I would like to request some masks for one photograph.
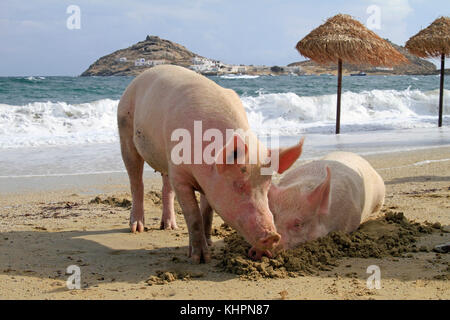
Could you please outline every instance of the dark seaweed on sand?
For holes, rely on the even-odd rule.
[[[114,197],[108,197],[104,199],[102,199],[98,196],[97,196],[88,203],[93,204],[105,204],[116,207],[131,208],[132,203],[131,202],[130,200],[124,198],[121,200]]]

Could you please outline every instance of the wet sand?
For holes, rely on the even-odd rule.
[[[159,230],[161,203],[159,196],[161,183],[159,177],[148,173],[145,178],[146,194],[145,203],[147,231],[141,234],[132,234],[128,231],[129,203],[122,199],[130,199],[127,177],[123,174],[65,177],[40,177],[18,180],[1,180],[0,209],[0,299],[282,299],[450,299],[449,267],[450,259],[449,254],[440,254],[432,251],[435,245],[450,241],[450,217],[450,147],[423,150],[375,155],[365,157],[378,171],[385,180],[387,193],[384,211],[402,212],[407,219],[419,222],[440,223],[445,230],[420,234],[415,245],[419,250],[395,256],[369,257],[346,257],[337,259],[336,266],[330,266],[329,270],[319,270],[299,276],[277,278],[263,277],[253,280],[223,270],[220,266],[222,249],[225,245],[224,238],[231,232],[221,227],[223,222],[216,214],[214,220],[214,259],[210,264],[192,265],[186,257],[188,238],[186,225],[179,209],[177,216],[179,230],[167,231]],[[81,290],[68,290],[66,268],[71,265],[78,265],[81,271]],[[369,265],[378,265],[381,271],[381,289],[367,289],[366,282],[368,276],[366,270]]]

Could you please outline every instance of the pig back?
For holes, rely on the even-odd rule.
[[[332,160],[316,160],[289,170],[280,181],[279,186],[298,194],[310,192],[323,182],[326,178],[327,166],[331,171],[329,212],[327,219],[323,219],[321,223],[323,224],[327,232],[336,231],[353,231],[358,227],[361,221],[361,214],[364,210],[365,201],[364,182],[361,176],[355,170],[340,162]]]
[[[367,161],[357,154],[348,152],[333,152],[323,158],[325,160],[331,160],[339,162],[354,170],[363,180],[365,197],[364,206],[361,217],[361,222],[367,221],[369,219],[376,217],[384,202],[385,192],[385,187],[383,179]]]
[[[134,143],[141,156],[155,169],[160,172],[167,173],[171,150],[178,142],[171,139],[172,134],[177,130],[186,130],[190,133],[192,150],[194,150],[194,120],[201,124],[202,131],[212,128],[220,130],[225,135],[225,129],[241,128],[246,131],[249,127],[245,112],[239,98],[235,92],[221,87],[207,78],[185,68],[176,66],[162,65],[150,69],[144,72],[133,81],[135,95],[133,99],[135,105],[134,124]],[[210,142],[201,141],[206,145]]]

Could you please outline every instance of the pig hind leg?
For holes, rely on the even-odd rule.
[[[213,211],[212,209],[205,196],[205,195],[201,194],[200,199],[200,209],[202,217],[204,229],[204,231],[207,243],[210,247],[212,244],[211,236],[212,230]]]
[[[122,147],[123,158],[128,174],[130,183],[130,187],[132,196],[132,209],[130,215],[130,228],[132,232],[143,232],[145,223],[144,219],[144,215],[143,198],[144,194],[143,173],[144,161],[137,152],[133,145],[133,148]]]
[[[132,232],[144,232],[144,211],[143,202],[144,192],[143,175],[144,161],[137,151],[133,141],[133,129],[132,118],[129,112],[125,112],[129,109],[123,107],[128,105],[123,104],[122,101],[119,105],[119,113],[118,118],[120,142],[122,156],[129,178],[132,197],[132,209],[130,215],[130,228]]]
[[[160,225],[160,229],[177,229],[176,219],[175,215],[174,206],[175,193],[172,188],[167,174],[162,174],[163,184],[162,191],[163,211]]]

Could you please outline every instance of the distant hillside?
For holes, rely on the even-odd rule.
[[[96,61],[85,71],[80,76],[99,76],[122,75],[136,75],[155,64],[161,63],[174,64],[187,67],[192,64],[192,57],[201,57],[190,51],[181,45],[155,36],[147,36],[145,40],[137,43],[125,49],[118,50],[110,54],[100,58]],[[143,59],[140,66],[135,64],[137,59]]]
[[[180,44],[154,36],[147,36],[145,40],[137,43],[127,48],[121,49],[100,58],[91,65],[81,76],[110,76],[114,75],[125,76],[133,76],[137,75],[146,69],[158,64],[172,64],[187,67],[196,64],[207,63],[206,68],[201,68],[195,71],[205,74],[233,74],[237,73],[258,75],[275,74],[289,74],[293,73],[302,74],[320,74],[325,73],[336,74],[337,70],[336,66],[332,64],[324,66],[319,65],[312,61],[306,61],[291,63],[286,67],[246,66],[242,65],[236,66],[226,65],[220,62],[202,57],[190,51]],[[376,68],[370,66],[343,64],[343,70],[344,75],[360,71],[364,71],[368,74],[436,74],[436,68],[434,64],[425,60],[412,55],[404,48],[391,43],[394,47],[407,57],[411,64],[396,66],[392,70]],[[196,63],[192,62],[194,57],[198,58]],[[302,69],[296,70],[297,65]]]
[[[398,74],[407,75],[424,75],[435,74],[436,70],[436,66],[432,63],[426,60],[417,57],[411,54],[403,47],[390,42],[392,46],[393,46],[408,59],[410,63],[397,66],[394,66],[392,70],[378,68],[368,65],[361,65],[343,64],[343,73],[346,74],[362,71],[368,74],[391,74],[400,75]],[[336,74],[337,70],[336,66],[332,64],[323,66],[316,63],[310,60],[298,62],[287,65],[290,66],[300,66],[304,72],[313,74],[328,73]]]
[[[445,76],[446,75],[450,75],[450,69],[448,68],[446,69],[444,69]],[[437,69],[433,74],[437,75],[441,73],[441,70],[439,69]]]

